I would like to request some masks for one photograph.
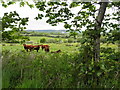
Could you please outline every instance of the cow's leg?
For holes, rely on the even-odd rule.
[[[44,48],[45,47],[42,47],[42,51]]]
[[[25,50],[28,52],[28,49]]]
[[[31,47],[30,50],[31,51],[32,51]]]

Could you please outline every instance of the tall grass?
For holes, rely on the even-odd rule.
[[[89,61],[83,62],[81,53],[68,53],[64,52],[56,54],[52,53],[38,52],[27,52],[24,50],[17,50],[14,52],[10,50],[3,50],[2,52],[3,57],[2,60],[3,68],[2,66],[3,74],[2,72],[3,76],[2,84],[3,88],[87,88],[92,87],[97,88],[118,88],[120,85],[118,82],[120,81],[118,78],[120,77],[119,74],[119,69],[120,63],[115,63],[114,61],[104,60],[101,61],[97,64],[94,63],[88,60]],[[94,67],[96,66],[100,68],[96,70]],[[99,81],[96,81],[94,77],[97,77]]]

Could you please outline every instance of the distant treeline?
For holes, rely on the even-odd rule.
[[[52,30],[41,30],[43,31],[39,30],[31,31],[33,30],[30,31],[28,30],[23,32],[22,31],[22,35],[27,36],[43,36],[55,38],[69,38],[69,34],[67,33],[63,33],[57,30],[55,30],[55,32]],[[46,32],[41,32],[44,31]],[[62,29],[61,31],[63,31]],[[64,31],[65,31],[65,30],[64,29]],[[48,32],[47,33],[47,31],[48,31]],[[57,33],[57,31],[58,31],[58,32]]]
[[[31,32],[35,32],[48,33],[67,33],[66,30],[26,30],[24,31]]]

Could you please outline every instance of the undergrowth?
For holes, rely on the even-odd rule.
[[[14,52],[13,52],[9,50],[6,50],[2,51],[2,72],[3,76],[2,83],[3,88],[92,88],[119,88],[120,84],[119,82],[120,82],[119,78],[120,78],[119,70],[120,63],[116,61],[108,59],[106,59],[106,58],[97,63],[96,63],[91,60],[84,60],[83,53],[64,53],[66,52],[58,53],[59,54],[40,52],[41,53],[33,52],[27,52],[24,50],[19,51],[17,50]]]

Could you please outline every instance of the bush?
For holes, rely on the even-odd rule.
[[[77,38],[77,42],[80,42],[82,38]]]
[[[40,38],[40,43],[45,43],[46,41],[45,37],[44,39],[43,37],[41,40]]]
[[[50,43],[56,43],[57,41],[57,39],[49,39],[45,42]]]
[[[7,45],[3,43],[2,46],[6,46]]]
[[[2,82],[3,88],[114,88],[119,88],[120,85],[119,80],[119,69],[120,63],[116,61],[108,59],[107,60],[105,59],[98,61],[100,62],[95,62],[86,54],[90,54],[90,52],[83,52],[85,51],[78,53],[69,53],[63,52],[58,54],[54,54],[42,52],[41,53],[33,52],[25,52],[22,50],[13,52],[9,50],[5,50],[1,52],[3,56],[2,61],[3,59],[2,66],[2,73],[3,77],[2,78]],[[86,50],[90,49],[87,45],[85,48]],[[111,52],[111,50],[108,51]],[[119,55],[119,54],[120,53],[116,54]]]
[[[66,39],[62,41],[65,43],[68,43],[68,40]]]
[[[106,39],[102,37],[101,40],[100,38],[101,43],[106,43],[108,41]]]
[[[74,41],[74,39],[70,38],[68,39],[68,43],[73,43]]]
[[[19,43],[19,41],[15,40],[9,40],[11,41],[7,41],[7,43]]]

